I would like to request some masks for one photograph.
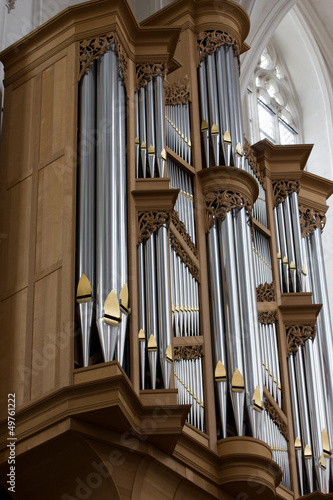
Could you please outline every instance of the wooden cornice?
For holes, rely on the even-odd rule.
[[[111,32],[116,32],[128,58],[138,64],[147,63],[164,63],[170,73],[180,66],[174,57],[180,33],[180,29],[176,27],[140,27],[127,0],[92,0],[88,2],[68,7],[2,52],[0,58],[5,67],[5,86],[27,73],[73,43],[85,40],[93,39]]]
[[[308,172],[303,172],[301,179],[300,188],[300,192],[298,196],[299,204],[313,209],[317,211],[321,211],[326,212],[328,209],[327,200],[333,193],[333,181],[328,180]]]
[[[264,175],[273,180],[300,180],[303,174],[302,172],[305,166],[312,149],[313,145],[275,145],[266,139],[265,139],[252,146],[258,162],[261,171],[263,171]]]
[[[152,210],[157,211],[168,211],[173,210],[180,189],[169,188],[170,179],[168,178],[159,179],[159,178],[154,179],[148,178],[143,179],[136,179],[135,190],[131,191],[135,201],[137,211],[148,211]]]
[[[197,33],[203,32],[207,30],[220,30],[226,32],[238,40],[241,54],[250,48],[245,42],[246,37],[248,36],[250,25],[249,17],[245,10],[238,4],[230,0],[177,0],[156,13],[141,23],[142,26],[181,26],[183,29],[188,28]]]
[[[44,432],[51,428],[61,428],[61,423],[70,418],[76,418],[106,429],[118,432],[124,432],[129,429],[133,429],[139,435],[143,435],[155,445],[166,452],[171,454],[182,431],[190,406],[186,405],[181,406],[174,404],[176,391],[172,389],[157,392],[153,402],[150,397],[150,405],[144,405],[134,390],[131,383],[117,361],[80,369],[75,371],[73,385],[53,392],[17,410],[16,415],[16,427],[15,434],[17,438],[16,455],[23,453],[29,449],[32,439],[41,444],[41,440],[53,435],[51,431]],[[8,424],[7,420],[0,423],[0,463],[6,461],[8,429]],[[156,418],[157,412],[160,416],[164,411],[168,418]]]
[[[279,310],[281,311],[284,324],[294,324],[301,325],[305,323],[315,324],[322,305],[312,303],[312,292],[304,292],[300,293],[281,293],[281,303],[279,306]]]

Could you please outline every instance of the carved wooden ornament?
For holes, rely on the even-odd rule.
[[[249,215],[251,216],[253,206],[250,200],[243,195],[242,194],[230,191],[215,191],[206,194],[205,198],[206,204],[206,231],[208,232],[214,223],[216,219],[224,220],[228,212],[235,208],[240,208],[245,207]]]
[[[264,176],[262,172],[259,167],[254,151],[251,146],[248,140],[244,137],[244,145],[243,149],[244,151],[244,155],[248,162],[256,177],[264,189],[265,189],[264,182]]]
[[[191,346],[185,345],[187,346],[175,346],[174,349],[174,360],[177,361],[184,359],[188,360],[201,358],[203,355],[203,346],[201,345],[195,345]]]
[[[276,206],[283,202],[288,196],[294,192],[299,193],[300,188],[300,184],[298,180],[281,180],[273,182],[273,192],[274,206]]]
[[[198,46],[199,54],[199,61],[201,62],[204,57],[208,54],[213,54],[217,49],[223,45],[234,46],[238,56],[240,49],[238,41],[228,33],[218,30],[213,31],[208,31],[199,33],[197,37]]]
[[[299,205],[299,213],[301,230],[302,238],[311,235],[317,228],[321,228],[322,232],[324,228],[326,223],[326,217],[325,212],[312,209],[303,205]]]
[[[159,229],[163,225],[169,226],[170,216],[170,211],[157,211],[152,210],[148,211],[138,212],[138,243],[142,243],[143,239],[149,239],[152,233]]]
[[[258,313],[258,319],[259,323],[264,324],[272,324],[277,322],[277,315],[276,311],[264,311]]]
[[[171,105],[188,104],[190,98],[190,94],[189,79],[185,78],[183,82],[184,83],[176,82],[169,86],[165,87],[165,105]]]
[[[165,63],[144,63],[146,64],[137,65],[136,70],[137,88],[144,87],[156,76],[160,75],[165,76],[167,71]]]
[[[257,302],[271,302],[275,301],[275,282],[269,283],[266,282],[265,284],[260,284],[256,289]]]
[[[127,82],[128,72],[128,58],[115,32],[113,32],[106,35],[104,35],[91,39],[86,39],[80,42],[80,55],[79,59],[80,63],[80,72],[79,79],[87,72],[96,59],[100,57],[114,44],[121,67],[122,75],[125,83]]]
[[[308,339],[314,340],[316,333],[316,329],[315,325],[285,325],[288,344],[288,356],[293,352],[297,352],[299,347],[303,345]]]
[[[287,426],[271,403],[266,399],[264,402],[264,406],[267,411],[272,419],[276,424],[279,428],[280,432],[283,434],[286,439],[288,439],[288,433]]]

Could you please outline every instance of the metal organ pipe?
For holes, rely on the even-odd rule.
[[[80,98],[81,113],[80,128],[81,133],[80,137],[79,184],[79,225],[78,229],[79,251],[79,267],[78,271],[79,277],[79,283],[77,291],[77,300],[79,304],[80,313],[83,359],[83,366],[87,367],[89,363],[90,349],[90,343],[93,309],[93,296],[95,292],[95,183],[95,148],[91,136],[96,127],[96,112],[95,108],[96,76],[95,66],[92,66],[82,79]]]

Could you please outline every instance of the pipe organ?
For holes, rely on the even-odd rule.
[[[330,362],[332,338],[323,274],[320,228],[302,237],[298,195],[300,180],[276,180],[270,185],[243,133],[239,79],[239,46],[233,37],[218,29],[205,30],[197,35],[197,67],[193,82],[187,75],[183,81],[176,81],[177,70],[169,76],[164,62],[136,64],[136,87],[127,96],[115,43],[111,44],[89,67],[80,82],[80,136],[88,140],[79,140],[78,255],[78,300],[82,337],[83,367],[88,365],[91,332],[95,321],[104,363],[116,359],[125,367],[131,366],[124,357],[126,338],[137,338],[141,391],[177,388],[179,405],[189,404],[188,423],[202,432],[206,431],[205,375],[210,377],[214,390],[217,437],[248,436],[267,442],[283,473],[282,484],[291,490],[289,435],[270,409],[283,414],[285,397],[282,370],[288,370],[299,488],[302,495],[318,489],[326,493],[330,489],[332,420],[325,394],[331,395]],[[312,293],[313,304],[325,303],[318,317],[317,337],[289,353],[287,366],[281,367],[281,318],[271,306],[277,303],[277,285],[283,295]],[[138,332],[128,331],[127,188],[127,174],[151,189],[142,192],[144,210],[137,208],[138,232],[136,268],[138,303]],[[206,262],[200,261],[200,266],[208,266],[209,310],[200,316],[200,289],[203,276],[196,265],[199,258],[196,236],[201,230],[206,244]],[[135,141],[129,144],[126,135],[126,98],[134,103]],[[174,199],[166,211],[160,210],[158,200],[149,198],[155,189]],[[201,339],[209,335],[214,365],[204,372],[206,344]],[[204,212],[205,226],[198,229],[196,218],[198,210]],[[133,150],[133,163],[126,161],[126,148]],[[96,127],[98,131],[96,145],[89,139]],[[198,102],[192,103],[193,88],[198,90]],[[193,144],[192,132],[201,139],[199,144]],[[274,200],[274,206],[269,205],[267,198]]]
[[[32,189],[31,236],[27,297],[20,298],[28,311],[23,358],[28,376],[17,407],[18,455],[23,470],[29,471],[29,458],[43,446],[55,462],[60,455],[57,446],[91,463],[107,463],[107,449],[121,455],[102,487],[113,498],[133,497],[157,498],[168,481],[168,498],[245,498],[280,499],[332,497],[333,485],[333,335],[326,284],[321,235],[333,183],[305,171],[311,145],[276,146],[265,140],[251,146],[244,136],[239,80],[240,57],[245,50],[250,21],[242,7],[231,0],[177,0],[138,25],[126,0],[94,0],[70,8],[49,23],[52,37],[43,26],[24,43],[3,53],[7,85],[13,94],[23,85],[33,85],[18,97],[24,99],[40,90],[40,122],[28,132],[40,134],[31,149],[38,157],[31,184],[23,171],[17,189]],[[57,340],[64,325],[70,329],[70,339],[41,369],[32,366],[49,330]],[[4,138],[13,132],[10,103],[4,117]],[[53,415],[43,423],[41,415],[49,403]],[[69,471],[76,460],[63,459]],[[29,440],[40,432],[36,447]],[[42,498],[36,492],[25,498]],[[46,478],[50,474],[41,463]],[[79,461],[78,478],[83,466]]]

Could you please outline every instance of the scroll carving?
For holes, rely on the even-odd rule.
[[[199,53],[199,61],[201,62],[204,57],[208,54],[213,54],[217,49],[223,45],[233,46],[239,55],[240,49],[239,44],[237,40],[232,36],[229,33],[218,30],[213,31],[202,32],[198,34],[197,38]]]
[[[291,193],[295,192],[299,193],[300,188],[300,184],[298,180],[281,180],[279,181],[275,181],[273,184],[273,192],[274,206],[276,206],[283,202]]]
[[[287,426],[278,413],[271,403],[266,399],[264,402],[264,406],[267,411],[272,419],[276,424],[279,428],[280,432],[283,434],[286,439],[288,439],[288,435]]]
[[[308,339],[314,339],[316,334],[316,329],[315,325],[286,325],[286,332],[288,344],[288,356],[293,352],[297,352],[299,347],[303,345]]]
[[[270,302],[275,301],[275,286],[274,282],[270,283],[265,282],[267,283],[263,284],[260,284],[256,289],[257,302]]]
[[[138,212],[138,243],[140,243],[145,239],[149,239],[152,233],[159,229],[163,224],[169,225],[170,217],[170,211],[150,211]]]
[[[264,178],[263,174],[260,169],[255,155],[253,150],[248,140],[244,137],[244,155],[253,171],[256,177],[264,189]]]
[[[188,360],[201,358],[203,355],[203,346],[201,345],[186,346],[188,345],[184,346],[178,346],[174,347],[174,359],[175,361],[179,361],[183,359]]]
[[[177,253],[184,263],[189,269],[194,278],[198,281],[199,281],[199,270],[194,263],[180,243],[172,232],[170,232],[170,241],[172,246],[176,253]]]
[[[126,83],[128,75],[128,69],[127,56],[115,32],[109,34],[97,37],[97,38],[83,40],[80,44],[80,55],[79,59],[80,63],[80,72],[79,79],[87,72],[94,61],[105,53],[112,44],[115,44],[117,54],[121,67],[123,78]]]
[[[274,311],[264,311],[258,313],[258,320],[260,324],[272,324],[277,322],[277,313]]]
[[[198,258],[199,254],[198,250],[195,246],[190,236],[187,232],[185,224],[180,220],[177,212],[173,210],[171,217],[172,222],[177,230],[180,234],[195,256]]]
[[[165,101],[166,105],[188,104],[190,97],[189,79],[185,78],[183,83],[176,82],[169,86],[165,88]]]
[[[161,75],[164,77],[166,73],[166,65],[163,63],[155,63],[151,64],[146,62],[145,64],[137,65],[136,70],[137,88],[144,87],[156,76]]]
[[[208,232],[216,219],[224,220],[228,212],[235,208],[240,208],[245,207],[250,216],[251,216],[253,206],[249,199],[239,193],[228,191],[216,191],[207,193],[205,198],[206,202],[206,232]]]
[[[303,205],[299,205],[299,210],[300,222],[302,237],[310,236],[316,229],[320,227],[322,232],[324,228],[326,223],[326,217],[325,212],[321,211],[317,211],[311,208],[307,207]]]

